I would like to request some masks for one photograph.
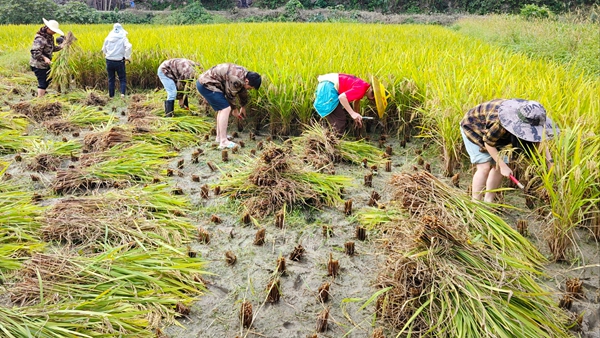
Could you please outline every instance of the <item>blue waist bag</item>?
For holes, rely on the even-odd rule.
[[[313,105],[317,112],[322,118],[328,115],[336,108],[339,103],[338,93],[333,83],[329,81],[323,81],[318,84],[315,94],[315,101]]]

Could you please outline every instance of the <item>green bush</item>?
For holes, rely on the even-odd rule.
[[[51,0],[0,0],[0,24],[38,24],[43,25],[42,18],[49,20],[53,19],[58,21],[56,14],[59,6]]]
[[[193,1],[188,5],[183,8],[177,10],[160,20],[160,23],[175,25],[186,25],[193,24],[210,23],[214,21],[213,16],[209,13],[207,11],[199,1]]]
[[[128,11],[110,11],[108,12],[99,12],[100,16],[98,23],[111,23],[109,24],[120,22],[118,23],[135,24],[148,24],[153,22],[154,15],[150,13],[140,13]]]
[[[95,9],[88,6],[84,3],[76,1],[72,1],[74,2],[69,2],[64,5],[59,7],[57,13],[57,20],[62,23],[63,22],[85,24],[99,23],[100,19],[100,13]]]
[[[302,4],[299,0],[289,0],[286,4],[284,8],[285,12],[285,17],[288,19],[295,20],[298,18],[299,14],[299,10],[305,9],[304,8]]]
[[[523,6],[520,11],[520,15],[525,19],[544,19],[549,18],[554,14],[545,6],[541,6],[541,7],[534,4],[529,4]]]

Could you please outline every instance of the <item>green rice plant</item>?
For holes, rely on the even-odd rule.
[[[148,318],[162,318],[168,323],[173,323],[177,303],[189,304],[206,290],[201,277],[205,262],[198,258],[191,258],[184,252],[168,247],[152,250],[132,249],[127,245],[114,248],[107,247],[103,253],[92,257],[75,256],[65,253],[35,254],[19,273],[19,279],[10,290],[12,301],[18,304],[59,304],[69,299],[85,302],[93,303],[105,296],[131,304],[146,312]],[[150,323],[153,326],[161,323],[159,319],[157,323]]]
[[[146,132],[133,135],[133,140],[146,142],[151,144],[160,145],[166,145],[177,148],[180,148],[192,146],[198,143],[198,138],[196,135],[184,132],[175,132],[160,130],[156,131]]]
[[[60,157],[64,157],[81,151],[82,145],[75,140],[70,140],[66,142],[49,140],[39,140],[31,139],[26,145],[25,149],[28,155],[41,155],[39,154],[55,155]]]
[[[396,125],[397,130],[396,133],[398,138],[403,139],[407,141],[413,133],[413,129],[419,121],[418,116],[419,109],[423,103],[425,96],[423,90],[417,86],[414,80],[405,78],[401,78],[390,75],[384,83],[386,90],[390,93],[390,98],[387,109],[388,112],[384,118],[385,127],[389,128],[387,122],[390,118]]]
[[[292,91],[293,87],[291,83],[281,82],[267,75],[269,81],[264,96],[265,100],[264,100],[262,109],[270,113],[270,130],[271,134],[280,135],[289,135],[293,118],[294,106],[294,96],[297,94]]]
[[[361,163],[365,158],[371,164],[383,164],[385,161],[384,156],[384,152],[378,148],[368,143],[363,140],[354,141],[350,141],[342,139],[339,145],[341,155],[344,160],[356,164]]]
[[[95,302],[78,302],[74,301],[51,306],[40,306],[13,308],[0,307],[0,330],[6,338],[32,337],[49,338],[78,337],[90,337],[107,338],[117,336],[135,338],[149,337],[153,334],[148,327],[149,323],[145,316],[146,312],[135,305],[106,297],[102,297]]]
[[[460,33],[483,40],[515,52],[525,54],[532,58],[557,61],[573,68],[576,73],[583,72],[589,75],[600,76],[600,61],[595,53],[600,47],[600,43],[597,38],[597,25],[592,22],[586,22],[567,20],[530,20],[517,16],[494,15],[488,16],[483,20],[479,18],[467,18],[459,20],[455,26]]]
[[[140,133],[134,134],[133,139],[159,145],[169,145],[176,148],[188,147],[197,144],[199,141],[198,135],[206,134],[215,124],[206,120],[206,119],[194,116],[182,116],[171,118],[156,117],[146,115],[131,122],[138,128],[147,129]]]
[[[164,130],[176,131],[181,132],[185,132],[196,135],[202,135],[210,131],[214,126],[214,122],[210,121],[206,118],[195,116],[176,116],[178,117],[166,118],[162,118],[158,120],[157,124],[159,129]]]
[[[74,44],[77,40],[70,30],[65,36],[63,44],[63,48],[56,56],[51,67],[49,77],[52,81],[52,84],[57,87],[58,92],[66,92],[69,88],[71,79],[77,76],[77,69],[71,60],[71,58],[76,57],[78,47]]]
[[[9,166],[7,165],[0,169],[0,194],[3,198],[0,198],[0,245],[12,243],[37,242],[39,227],[39,218],[45,208],[31,203],[33,196],[33,192],[27,190],[25,186],[13,184],[2,179]]]
[[[566,261],[569,257],[567,252],[576,245],[573,229],[587,221],[585,217],[600,200],[600,165],[597,154],[600,150],[600,138],[596,135],[586,135],[582,127],[576,125],[575,127],[561,130],[560,134],[548,146],[554,163],[549,169],[546,164],[546,155],[542,152],[532,156],[532,169],[536,172],[542,183],[542,191],[538,191],[543,197],[547,203],[547,225],[544,229],[544,235],[554,261]]]
[[[158,175],[168,162],[168,158],[176,155],[177,153],[170,151],[164,146],[159,146],[146,143],[135,143],[131,144],[119,144],[104,152],[96,153],[88,160],[88,165],[80,168],[58,171],[55,179],[52,184],[53,190],[58,193],[66,193],[81,190],[87,190],[106,185],[126,185],[132,182],[150,182]]]
[[[23,118],[15,116],[9,112],[0,112],[0,131],[9,130],[23,131],[28,124],[27,120]]]
[[[542,274],[536,267],[542,257],[531,244],[524,239],[490,211],[480,212],[486,206],[466,205],[472,202],[468,196],[459,194],[427,174],[403,175],[392,178],[392,186],[396,189],[394,198],[384,210],[372,209],[362,211],[358,217],[366,225],[382,231],[388,262],[378,278],[378,287],[388,290],[377,298],[377,315],[394,327],[396,337],[409,336],[417,332],[420,336],[451,337],[569,337],[566,314],[560,309],[537,279]],[[510,245],[503,235],[519,242]],[[520,243],[527,246],[521,251]],[[460,199],[462,205],[455,206]]]
[[[113,121],[114,117],[110,115],[103,111],[98,110],[96,107],[86,106],[72,105],[69,111],[63,114],[65,119],[71,123],[80,127],[85,127],[93,125],[104,124],[109,124]]]
[[[128,177],[141,179],[143,181],[148,181],[152,179],[151,172],[155,173],[159,170],[166,164],[168,159],[177,155],[177,153],[169,150],[163,146],[158,146],[146,143],[134,143],[130,145],[126,144],[115,146],[105,152],[98,154],[98,158],[103,161],[91,166],[89,172],[98,174],[98,177]]]
[[[21,131],[13,130],[0,130],[0,155],[12,154],[24,151],[24,146],[27,140],[31,138],[28,136],[23,136]]]
[[[17,244],[9,243],[3,243],[0,247],[0,282],[4,282],[2,277],[4,273],[10,270],[16,270],[21,268],[23,262],[29,258],[33,252],[39,252],[43,250],[45,245],[42,243],[37,243],[31,242],[29,243],[21,243]]]
[[[134,243],[143,248],[160,247],[167,245],[174,247],[178,247],[189,241],[189,234],[197,229],[183,216],[189,212],[189,201],[185,198],[172,195],[166,184],[143,187],[136,186],[122,190],[112,191],[104,194],[74,199],[61,200],[50,207],[45,213],[40,231],[46,241],[60,241],[65,242],[71,246],[77,246],[79,250],[86,249],[98,250],[107,245],[113,246]]]

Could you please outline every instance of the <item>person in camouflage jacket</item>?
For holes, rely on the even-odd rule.
[[[221,149],[226,148],[233,148],[236,144],[228,140],[227,135],[227,126],[230,112],[236,118],[243,119],[246,115],[246,111],[245,106],[249,103],[248,89],[259,89],[262,81],[260,74],[248,70],[241,66],[230,63],[224,63],[214,66],[200,75],[196,84],[197,88],[200,93],[217,113],[217,135],[216,139]],[[236,96],[238,98],[240,107],[239,111],[235,101]]]
[[[165,107],[165,117],[172,117],[174,109],[174,100],[178,98],[180,107],[188,109],[188,97],[183,92],[188,81],[193,80],[196,76],[197,71],[200,67],[199,63],[183,58],[173,58],[165,61],[161,63],[158,69],[157,74],[167,93],[167,99],[164,103]]]
[[[53,52],[59,51],[63,48],[62,43],[62,38],[60,38],[60,44],[56,46],[53,35],[57,33],[61,35],[65,35],[59,28],[59,24],[54,20],[49,20],[43,19],[45,25],[40,28],[36,34],[30,52],[31,53],[30,64],[31,69],[36,76],[38,83],[38,97],[44,96],[47,88],[51,82],[48,78],[52,61],[52,56]]]

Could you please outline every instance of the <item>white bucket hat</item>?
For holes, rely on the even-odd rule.
[[[53,20],[47,20],[44,18],[43,17],[43,21],[46,26],[51,30],[57,33],[62,36],[63,35],[64,35],[63,31],[59,29],[59,25],[57,21]]]

